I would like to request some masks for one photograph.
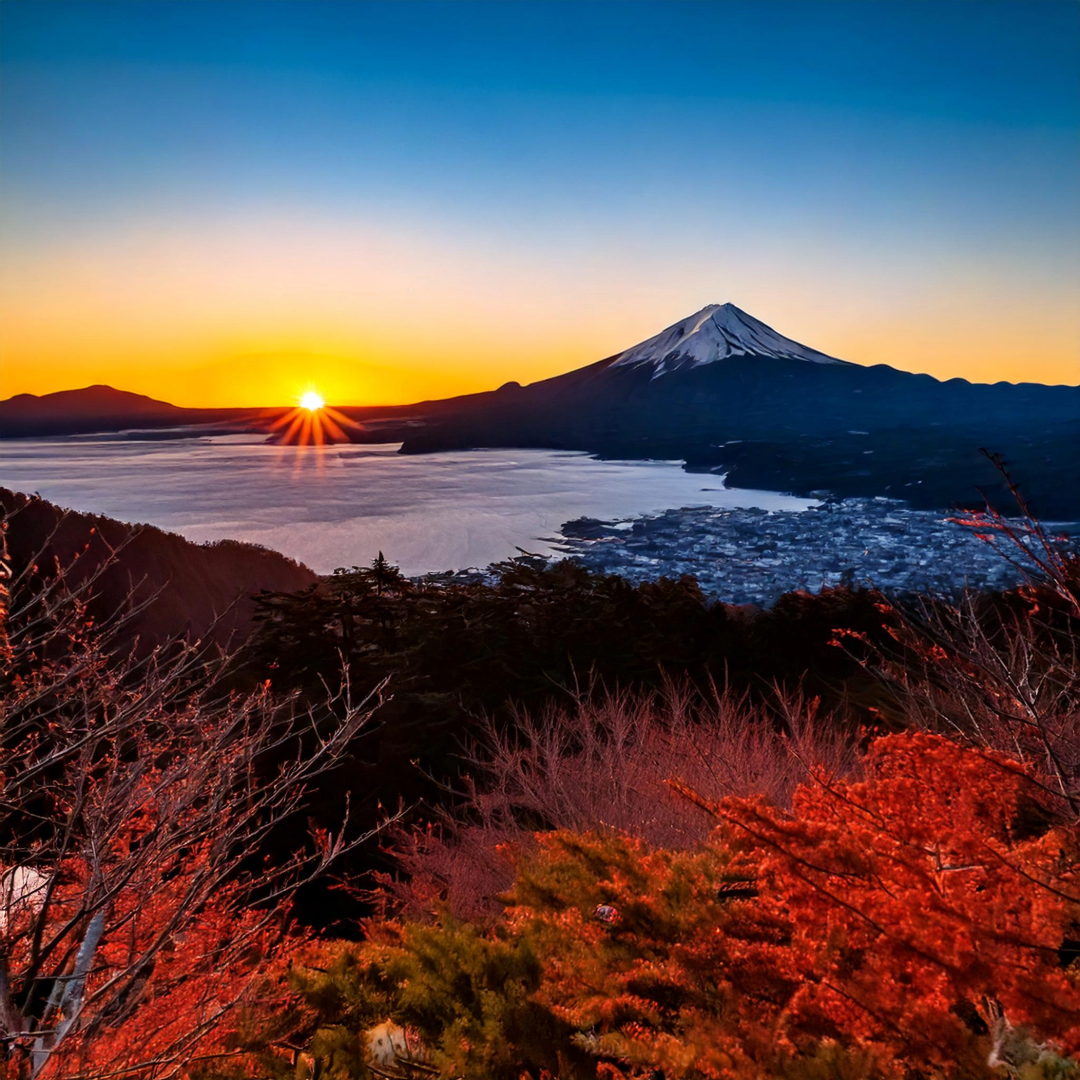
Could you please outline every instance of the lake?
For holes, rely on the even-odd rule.
[[[583,453],[539,450],[472,450],[417,456],[397,454],[397,445],[276,446],[249,435],[144,440],[112,436],[0,441],[0,486],[39,495],[64,507],[103,514],[126,522],[146,522],[200,542],[229,538],[261,544],[292,556],[319,572],[369,562],[380,549],[408,574],[485,565],[515,554],[518,547],[547,555],[562,524],[578,517],[624,518],[687,506],[758,507],[768,510],[805,509],[812,501],[768,492],[725,488],[719,475],[685,473],[676,462],[614,462],[597,460]]]

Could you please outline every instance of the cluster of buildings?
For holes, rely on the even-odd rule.
[[[662,577],[694,576],[705,592],[727,602],[768,606],[784,593],[799,589],[816,591],[828,585],[870,585],[895,592],[922,591],[951,594],[965,587],[997,589],[1015,585],[1019,571],[973,532],[942,513],[907,509],[901,501],[879,498],[829,500],[802,512],[689,507],[626,521],[602,521],[585,517],[566,524],[554,545],[560,553],[599,573],[617,574],[636,582]]]

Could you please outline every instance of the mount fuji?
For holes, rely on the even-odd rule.
[[[1047,518],[1080,520],[1080,387],[940,380],[882,365],[865,366],[834,357],[788,337],[733,304],[709,304],[644,341],[581,369],[525,386],[510,382],[494,392],[412,406],[400,425],[373,424],[370,438],[402,438],[404,453],[483,447],[541,447],[587,451],[609,458],[682,459],[690,470],[723,473],[728,485],[808,494],[823,490],[842,496],[886,495],[929,509],[980,503],[980,491],[1001,493],[1001,479],[979,450],[984,447],[1005,455],[1034,505]]]
[[[709,305],[619,355],[610,366],[617,368],[644,368],[650,370],[653,378],[680,370],[735,358],[760,357],[797,360],[818,364],[844,364],[848,363],[801,344],[780,334],[764,323],[730,303]]]

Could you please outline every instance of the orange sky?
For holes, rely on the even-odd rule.
[[[777,263],[768,249],[729,268],[713,256],[682,259],[657,278],[626,258],[622,246],[567,266],[557,249],[533,249],[526,258],[509,245],[431,228],[377,226],[279,210],[200,223],[163,216],[155,228],[119,226],[40,247],[0,271],[0,396],[45,392],[102,382],[187,406],[286,405],[312,386],[333,404],[386,404],[488,389],[513,378],[524,383],[568,370],[622,350],[707,303],[732,301],[790,337],[842,358],[866,364],[880,362],[945,378],[1076,383],[1080,372],[1080,301],[1064,278],[1032,284],[967,263],[959,253],[930,280],[895,267],[881,278],[843,257],[819,258],[816,278],[806,279],[798,235],[789,238],[787,264]],[[940,289],[942,269],[953,286]]]

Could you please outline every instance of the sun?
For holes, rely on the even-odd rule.
[[[270,425],[271,431],[275,432],[274,441],[291,446],[322,446],[329,443],[347,443],[354,441],[349,432],[360,433],[360,425],[344,414],[327,405],[322,395],[313,388],[301,393],[295,408],[284,410]]]

